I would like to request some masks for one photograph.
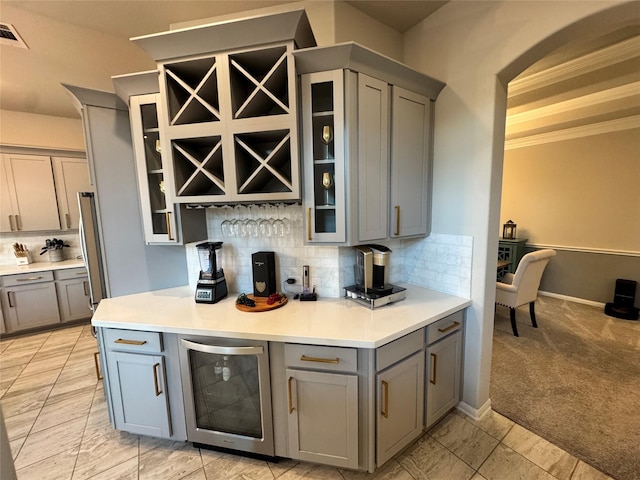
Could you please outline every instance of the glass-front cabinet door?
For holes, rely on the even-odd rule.
[[[172,203],[167,201],[165,193],[165,174],[163,166],[158,118],[159,94],[149,94],[130,97],[130,115],[132,127],[132,132],[138,176],[142,217],[145,235],[146,243],[178,243],[175,213]]]
[[[304,183],[305,187],[303,199],[305,214],[305,241],[312,243],[341,243],[346,241],[345,164],[344,70],[330,71],[306,74],[301,76],[302,97],[303,161]]]

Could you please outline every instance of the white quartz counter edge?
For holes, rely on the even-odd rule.
[[[79,259],[73,259],[69,260],[65,260],[58,262],[37,262],[26,265],[0,265],[0,276],[27,273],[34,273],[39,272],[84,267],[83,261]]]
[[[404,285],[407,289],[407,298],[399,302],[372,310],[349,299],[339,298],[321,299],[315,302],[301,302],[290,298],[286,305],[268,312],[242,312],[235,308],[235,294],[215,304],[195,304],[193,290],[187,286],[105,299],[101,301],[92,319],[93,326],[123,329],[270,341],[365,348],[376,348],[423,327],[470,305],[470,300],[415,286]]]

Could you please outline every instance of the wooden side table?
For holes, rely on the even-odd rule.
[[[511,263],[508,266],[508,273],[514,273],[520,260],[525,253],[525,246],[528,239],[505,239],[501,237],[499,240],[498,255],[498,261],[507,261]]]

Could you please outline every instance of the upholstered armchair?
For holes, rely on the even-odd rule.
[[[508,273],[496,285],[496,304],[502,305],[510,308],[510,316],[512,328],[514,336],[519,336],[516,324],[516,308],[528,303],[529,307],[530,315],[533,327],[537,328],[534,306],[542,276],[545,268],[548,263],[550,258],[556,254],[555,250],[547,249],[532,252],[523,256],[514,274]]]

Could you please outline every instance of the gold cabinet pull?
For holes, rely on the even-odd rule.
[[[432,370],[433,374],[433,378],[431,379],[430,377],[430,383],[435,385],[436,384],[437,366],[437,355],[433,353],[429,354],[431,355],[433,366]]]
[[[308,208],[307,213],[307,225],[308,241],[311,241],[312,239],[311,218],[311,208]]]
[[[131,340],[119,338],[120,339],[115,340],[114,343],[121,344],[132,345],[141,346],[147,343],[147,341],[143,340]]]
[[[308,357],[305,355],[301,355],[300,360],[303,361],[322,363],[338,364],[339,362],[339,358],[337,357],[333,359],[322,358],[314,357]]]
[[[94,352],[94,359],[96,375],[98,381],[102,380],[103,378],[100,371],[99,361],[98,356],[99,358],[99,350],[98,352]]]
[[[22,224],[21,220],[20,215],[15,215],[16,222],[16,230],[20,231],[21,229],[22,231]]]
[[[384,418],[388,418],[388,398],[389,386],[388,382],[387,382],[383,380],[381,383],[382,388],[383,392],[383,407],[381,410],[381,414]]]
[[[14,220],[13,215],[8,215],[9,219],[10,230],[13,231],[17,229],[14,225]]]
[[[158,396],[163,393],[162,392],[159,388],[158,377],[158,368],[160,365],[159,363],[155,363],[153,366],[154,383],[155,391],[155,395]]]
[[[442,333],[445,333],[453,329],[457,328],[460,324],[459,322],[456,321],[452,322],[454,323],[443,329],[439,328],[438,327],[438,331]]]
[[[395,206],[396,216],[396,229],[394,235],[398,236],[400,233],[400,206]]]
[[[69,213],[66,213],[65,215],[66,225],[69,230],[71,227],[71,218]]]
[[[37,276],[35,277],[17,278],[16,281],[21,282],[30,281],[34,281],[44,278],[41,276]]]
[[[171,225],[171,212],[166,211],[168,212],[165,212],[165,216],[167,231],[168,239],[171,241],[175,240],[174,239],[172,234]]]
[[[294,413],[292,412],[296,409],[293,407],[292,392],[292,385],[293,377],[290,376],[288,379],[288,398],[289,414]]]
[[[14,307],[12,300],[12,295],[11,297],[12,292],[8,291],[10,292],[7,292],[8,302],[9,307],[12,308]]]
[[[89,286],[88,281],[83,281],[83,292],[86,297],[87,297],[90,295],[89,292]]]

